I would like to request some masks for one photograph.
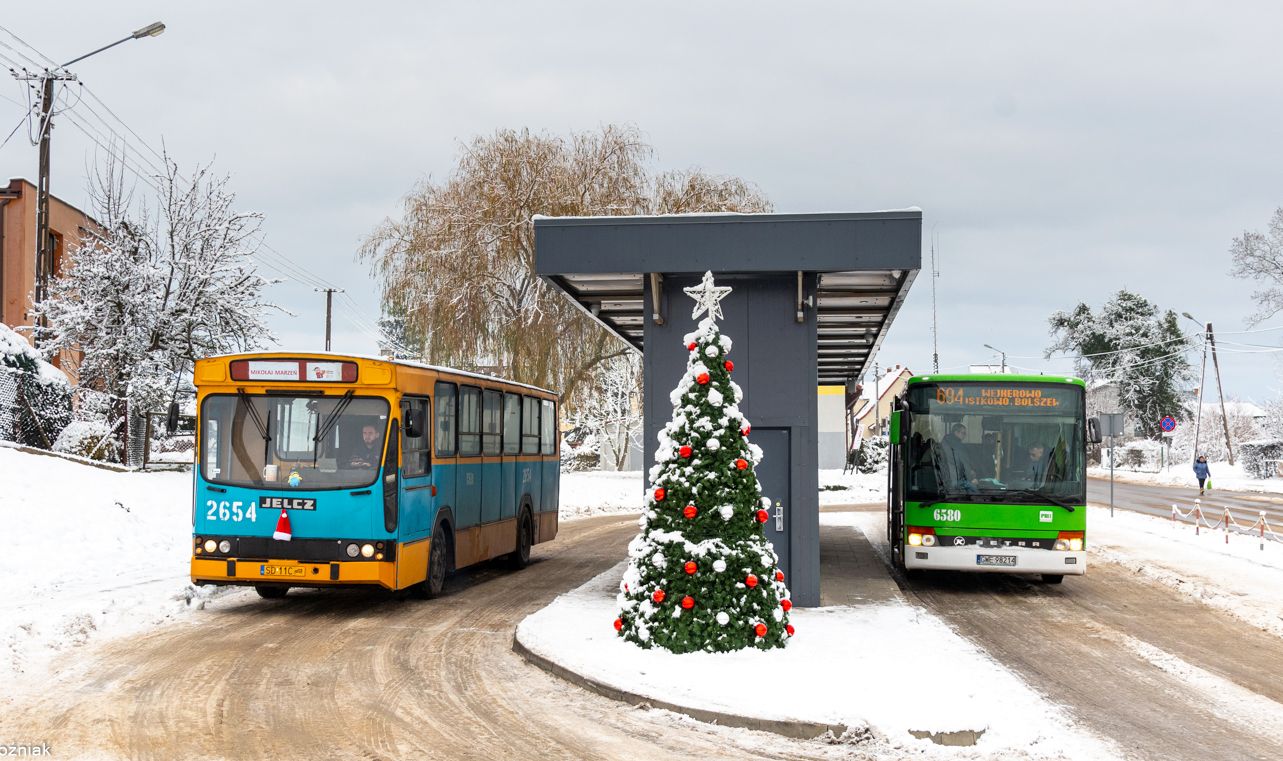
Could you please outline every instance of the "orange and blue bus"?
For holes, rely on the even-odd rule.
[[[408,362],[331,354],[273,352],[219,356],[195,363],[198,411],[194,477],[191,579],[197,584],[253,586],[263,598],[280,598],[292,587],[371,586],[437,596],[451,571],[504,556],[515,569],[529,564],[532,545],[554,539],[558,529],[559,456],[556,393],[484,375]]]

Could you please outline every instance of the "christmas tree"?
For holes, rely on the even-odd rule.
[[[710,271],[698,287],[684,289],[697,303],[692,317],[708,314],[683,341],[689,353],[686,371],[670,396],[674,409],[673,418],[660,433],[640,534],[629,544],[629,563],[620,586],[619,615],[614,624],[620,636],[645,648],[658,646],[676,653],[782,647],[794,632],[787,615],[792,605],[776,553],[762,531],[771,501],[762,497],[753,467],[762,459],[761,449],[748,441],[752,429],[738,407],[743,391],[730,379],[735,365],[728,357],[733,342],[721,334],[715,320],[722,315],[719,303],[732,289],[715,286]]]

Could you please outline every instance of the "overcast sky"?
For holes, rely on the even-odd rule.
[[[636,123],[655,150],[655,169],[697,167],[754,181],[782,212],[855,211],[914,206],[924,209],[924,268],[878,359],[927,372],[931,362],[928,235],[935,230],[940,244],[939,316],[941,369],[958,369],[993,359],[986,342],[1007,351],[1012,365],[1065,371],[1068,361],[1042,362],[1048,314],[1083,301],[1096,306],[1124,285],[1165,307],[1213,321],[1225,348],[1220,361],[1228,395],[1262,400],[1283,390],[1277,355],[1230,343],[1281,345],[1283,330],[1243,334],[1253,285],[1231,279],[1228,245],[1243,229],[1263,229],[1283,198],[1283,5],[1275,3],[1036,3],[601,3],[380,3],[374,4],[231,1],[210,4],[65,2],[7,3],[0,23],[60,64],[159,19],[169,27],[159,38],[131,41],[72,67],[97,96],[149,144],[165,144],[184,167],[216,158],[216,169],[230,175],[243,207],[264,212],[267,243],[314,275],[349,291],[335,324],[335,349],[372,352],[374,338],[350,319],[370,325],[378,315],[377,287],[353,255],[360,241],[419,180],[448,175],[461,142],[504,126],[563,134],[611,123]],[[294,281],[274,288],[275,299],[297,314],[272,320],[283,346],[319,349],[323,339],[323,296]],[[53,192],[80,204],[95,146],[63,118],[53,140]],[[0,173],[35,179],[38,155],[21,130],[0,152]],[[0,82],[0,140],[19,121],[27,105],[21,85]],[[0,32],[0,54],[12,56],[23,47]],[[97,103],[71,109],[89,122]]]

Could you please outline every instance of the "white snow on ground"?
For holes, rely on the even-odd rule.
[[[189,583],[189,539],[191,531],[191,475],[187,473],[124,473],[98,469],[63,459],[0,448],[0,537],[5,537],[0,563],[0,680],[38,681],[57,657],[96,642],[133,633],[176,619],[221,594],[212,587],[196,589]]]
[[[867,474],[845,473],[839,469],[819,470],[819,482],[820,486],[819,501],[820,505],[847,504],[858,504],[886,502],[887,475],[885,470]]]
[[[1115,751],[1064,719],[1064,710],[1046,701],[1005,668],[931,614],[902,601],[853,607],[794,608],[790,617],[798,632],[784,650],[675,655],[659,649],[644,650],[617,637],[612,625],[616,612],[615,595],[624,566],[623,562],[525,619],[518,627],[517,639],[534,653],[600,683],[667,703],[770,720],[794,720],[871,729],[876,739],[868,750],[898,758],[908,755],[957,758],[1110,758]],[[975,748],[944,748],[909,734],[912,730],[934,732],[985,730]],[[923,674],[920,667],[926,662],[949,665]],[[826,523],[853,515],[842,513],[822,516]]]
[[[1192,525],[1118,509],[1112,519],[1107,508],[1089,507],[1087,526],[1089,550],[1089,571],[1092,557],[1116,562],[1134,572],[1178,590],[1272,633],[1283,636],[1283,541],[1265,541],[1262,551],[1260,538],[1230,533],[1227,545],[1225,532],[1204,528],[1197,535]]]
[[[1259,479],[1247,477],[1241,465],[1232,466],[1224,462],[1208,463],[1214,490],[1239,491],[1253,491],[1275,493],[1283,493],[1283,478],[1271,479]],[[1191,463],[1183,462],[1157,472],[1144,472],[1115,467],[1114,480],[1142,484],[1186,487],[1196,491],[1198,486]],[[1109,467],[1092,467],[1088,469],[1089,477],[1109,479]]]

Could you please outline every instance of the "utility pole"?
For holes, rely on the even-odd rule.
[[[1198,409],[1196,417],[1196,427],[1193,457],[1193,462],[1197,462],[1197,458],[1199,453],[1199,444],[1201,428],[1201,415],[1205,393],[1205,380],[1207,353],[1208,346],[1207,335],[1205,331],[1204,336],[1204,347],[1198,394]]]
[[[880,399],[879,385],[880,377],[880,372],[879,365],[875,363],[874,395],[873,399],[875,416],[875,429],[877,434],[881,435],[881,422]]]
[[[932,296],[932,334],[933,348],[932,363],[933,373],[939,373],[938,348],[938,331],[936,289],[936,281],[939,275],[939,270],[937,265],[935,236],[933,231],[931,250],[931,262],[932,270],[931,274]]]
[[[1218,389],[1218,393],[1222,415],[1222,420],[1227,450],[1229,465],[1234,466],[1234,458],[1230,436],[1220,376],[1212,323],[1208,322],[1206,326],[1206,335],[1210,346]]]
[[[337,292],[342,294],[344,289],[328,288],[315,288],[314,290],[318,292],[324,292],[326,296],[325,338],[325,351],[330,351],[331,347],[332,300],[333,294]]]
[[[134,32],[129,36],[74,59],[54,69],[47,69],[39,73],[13,71],[14,77],[20,81],[41,81],[41,107],[37,201],[37,233],[35,302],[39,303],[47,297],[49,280],[54,274],[53,242],[49,227],[49,208],[50,162],[54,93],[54,82],[59,81],[76,81],[78,77],[65,69],[70,65],[129,40],[157,36],[165,30],[164,23],[156,22]],[[42,314],[37,328],[47,328],[47,320]],[[32,340],[38,344],[41,330],[33,331]]]

